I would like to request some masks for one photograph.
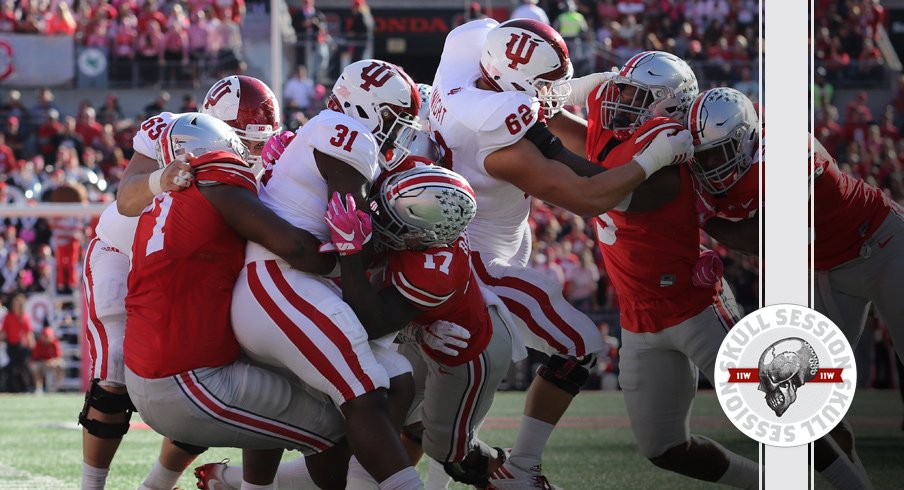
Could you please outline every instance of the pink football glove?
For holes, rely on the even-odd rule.
[[[354,254],[360,252],[365,244],[372,238],[372,227],[370,215],[363,211],[357,210],[354,198],[351,194],[346,194],[346,201],[344,205],[338,192],[334,192],[333,196],[328,204],[327,210],[325,214],[325,220],[331,231],[331,241],[319,247],[319,252],[336,252],[343,256]]]
[[[267,141],[262,151],[261,156],[264,165],[268,167],[274,163],[282,154],[286,148],[296,135],[293,131],[284,131],[282,132],[273,134]]]
[[[693,268],[692,275],[692,282],[695,287],[706,288],[713,287],[720,282],[723,274],[724,268],[723,264],[718,254],[711,250],[703,250]]]

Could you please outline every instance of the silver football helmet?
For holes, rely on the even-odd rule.
[[[187,113],[178,118],[164,130],[157,142],[156,149],[158,163],[161,167],[166,166],[177,160],[181,160],[190,153],[197,157],[213,151],[224,151],[240,157],[247,166],[252,167],[247,161],[249,153],[248,149],[241,141],[233,128],[226,123],[214,117],[199,113]]]
[[[689,65],[682,59],[669,53],[658,51],[646,51],[636,55],[629,60],[613,79],[604,83],[599,90],[602,97],[601,110],[601,120],[604,126],[613,131],[617,139],[625,140],[638,128],[653,117],[669,117],[679,121],[684,119],[691,104],[699,92],[696,77]]]
[[[420,165],[390,176],[381,184],[378,195],[374,197],[373,226],[380,243],[391,249],[399,250],[412,249],[417,250],[437,246],[448,245],[457,239],[476,214],[477,203],[475,194],[466,180],[459,174],[435,165]]]
[[[720,194],[726,192],[740,180],[750,168],[755,154],[759,146],[759,119],[751,101],[742,93],[732,88],[722,87],[709,90],[699,95],[692,105],[688,117],[687,126],[691,133],[695,146],[695,154],[689,166],[704,189],[713,194]]]

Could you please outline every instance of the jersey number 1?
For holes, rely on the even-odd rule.
[[[358,135],[358,131],[350,131],[347,126],[339,124],[334,128],[338,131],[337,135],[329,140],[330,144],[336,147],[342,148],[346,151],[350,152],[353,144]],[[346,138],[349,141],[346,143]]]

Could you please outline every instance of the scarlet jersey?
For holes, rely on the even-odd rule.
[[[372,133],[363,124],[347,115],[330,110],[324,110],[301,127],[278,160],[266,170],[262,177],[259,193],[261,201],[281,217],[294,226],[306,230],[325,243],[330,239],[330,231],[323,217],[329,199],[327,182],[317,166],[314,154],[315,150],[340,160],[360,173],[371,183],[379,176],[381,170],[377,161],[378,146]],[[261,260],[283,260],[262,246],[250,241],[246,258],[248,263]]]
[[[606,270],[619,295],[622,326],[632,332],[657,332],[691,318],[713,303],[716,287],[702,288],[694,287],[691,280],[693,267],[699,256],[699,234],[695,217],[695,198],[691,172],[685,164],[679,167],[681,188],[676,198],[653,212],[625,212],[613,210],[593,219]],[[590,118],[588,122],[587,157],[610,169],[625,165],[662,130],[676,127],[677,123],[669,118],[654,118],[638,128],[628,140],[618,142],[611,131],[603,127],[600,120],[600,101],[592,94],[588,102]]]
[[[384,274],[386,286],[393,285],[412,305],[424,311],[414,320],[425,325],[441,320],[455,323],[467,329],[471,335],[468,347],[457,356],[451,357],[424,346],[424,351],[437,362],[451,366],[467,363],[476,358],[484,351],[492,335],[492,326],[485,302],[480,291],[479,284],[471,269],[468,241],[462,236],[447,247],[434,247],[420,251],[389,251],[387,258],[387,264]]]
[[[429,124],[435,140],[442,150],[444,163],[467,179],[478,197],[478,212],[468,227],[468,236],[473,249],[516,265],[525,266],[529,257],[530,235],[527,220],[530,210],[530,200],[523,190],[509,183],[491,176],[484,167],[485,158],[495,151],[516,144],[538,120],[540,104],[538,100],[520,92],[498,92],[476,88],[476,82],[481,78],[480,55],[488,32],[498,24],[494,19],[481,19],[464,24],[451,31],[447,37],[433,85],[434,89],[430,104]]]
[[[832,268],[859,256],[861,246],[876,230],[896,205],[886,197],[881,190],[847,174],[840,169],[834,159],[819,142],[814,139],[815,144],[813,173],[811,177],[814,181],[813,197],[814,201],[814,265],[817,270],[824,270]]]
[[[696,178],[694,179],[697,191],[699,195],[715,213],[716,217],[732,221],[740,221],[753,218],[764,203],[765,193],[761,194],[759,182],[760,165],[763,161],[762,145],[760,149],[754,156],[750,169],[723,195],[713,196],[696,184]]]
[[[146,378],[160,378],[202,367],[215,367],[230,363],[239,356],[239,347],[232,330],[230,307],[233,288],[244,263],[245,240],[232,230],[220,214],[206,199],[195,184],[181,192],[160,194],[139,219],[132,250],[132,268],[129,274],[126,302],[127,326],[124,347],[126,365],[139,376]],[[236,157],[224,151],[203,155],[195,163],[197,180],[238,186],[255,192],[254,174]]]

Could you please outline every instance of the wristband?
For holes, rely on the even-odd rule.
[[[650,177],[654,173],[661,168],[661,165],[658,165],[639,155],[635,155],[633,161],[637,163],[644,170],[645,174],[645,179]]]
[[[150,174],[148,178],[148,185],[151,192],[154,196],[158,195],[162,193],[162,176],[165,169],[163,168],[157,170]]]

